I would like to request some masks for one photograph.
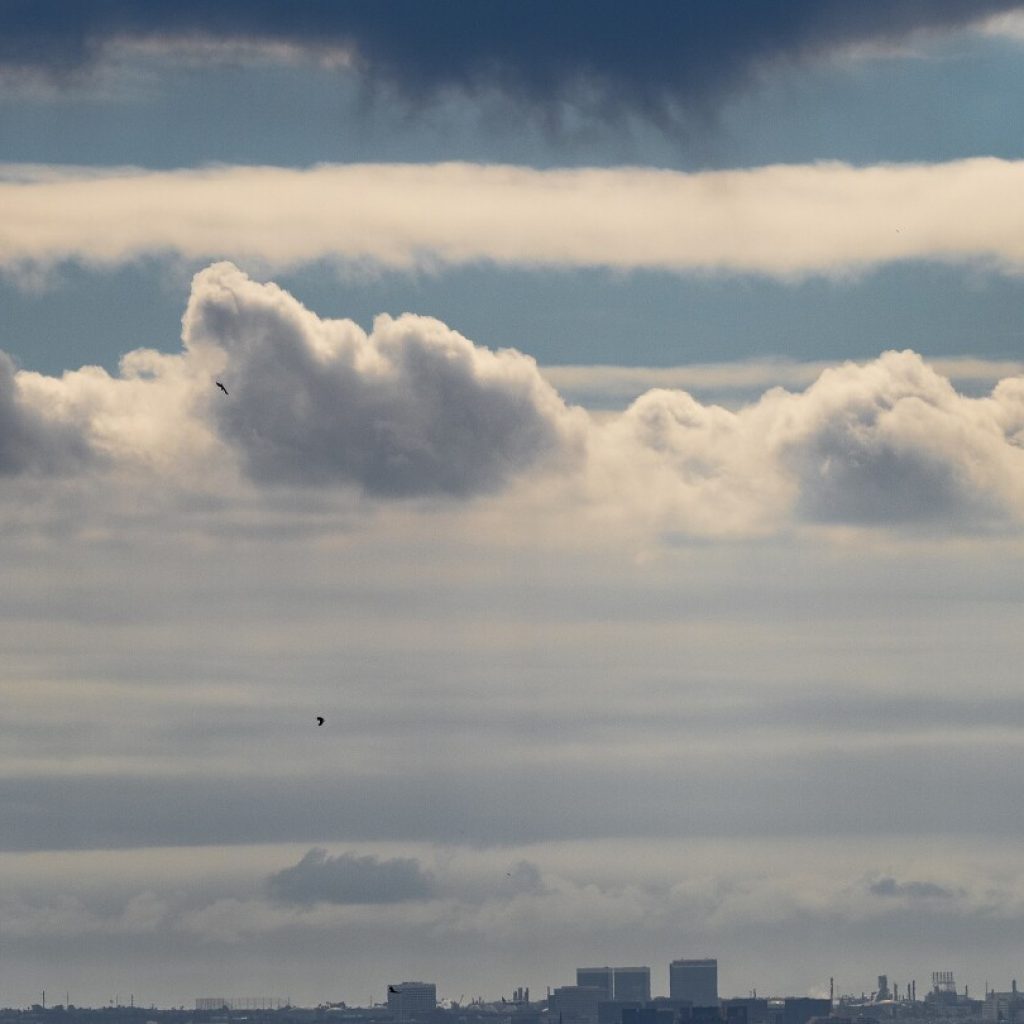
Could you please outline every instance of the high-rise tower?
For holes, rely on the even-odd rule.
[[[718,1006],[717,971],[718,966],[716,958],[700,958],[698,959],[681,959],[672,961],[669,966],[670,998],[689,1001],[694,1006]]]

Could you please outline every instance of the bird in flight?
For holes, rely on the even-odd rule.
[[[325,721],[325,718],[321,716],[317,716],[317,719],[316,717],[318,727],[323,725]]]
[[[389,993],[400,994],[401,990],[397,987],[389,984],[388,989]]]
[[[225,395],[228,395],[228,391],[225,385],[219,381],[215,381],[216,385],[219,389],[223,391]]]

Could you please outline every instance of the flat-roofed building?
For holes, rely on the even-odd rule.
[[[768,1002],[767,998],[749,997],[738,997],[720,1000],[721,1005],[727,1024],[768,1024]]]
[[[673,1008],[649,1006],[640,1008],[624,1008],[622,1012],[622,1024],[678,1024],[678,1013]]]
[[[645,1003],[651,999],[650,967],[615,967],[613,971],[613,997],[616,1002],[636,1002]]]
[[[717,971],[717,958],[683,958],[671,962],[669,966],[670,986],[670,998],[689,1001],[695,1007],[718,1006]]]
[[[432,1016],[437,1009],[436,984],[416,981],[409,981],[388,985],[387,1001],[388,1009],[401,1021]]]
[[[576,975],[576,987],[600,988],[602,992],[601,1000],[610,1001],[614,998],[614,969],[606,966],[594,968],[577,968]]]
[[[548,1001],[549,1005],[549,1013],[553,1019],[560,1019],[563,1024],[597,1024],[599,1003],[605,1001],[603,988],[595,986],[563,986],[552,991]]]

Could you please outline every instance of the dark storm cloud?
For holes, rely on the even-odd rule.
[[[391,903],[430,898],[433,890],[432,879],[413,858],[379,859],[374,856],[359,856],[347,853],[332,857],[323,848],[313,848],[296,864],[273,874],[267,880],[267,888],[271,897],[281,902],[300,905],[310,905],[320,902],[343,904]]]
[[[726,4],[716,0],[653,0],[630,7],[608,0],[454,0],[429,4],[416,0],[298,0],[225,0],[217,5],[193,0],[176,3],[128,3],[106,0],[85,4],[72,0],[10,0],[0,7],[0,61],[9,67],[42,70],[59,76],[94,64],[111,40],[192,40],[219,43],[285,43],[313,53],[342,49],[354,52],[358,65],[372,82],[393,86],[407,97],[419,99],[446,90],[493,90],[542,109],[563,100],[587,100],[596,106],[662,116],[678,109],[699,109],[746,82],[758,68],[773,62],[802,59],[853,44],[896,41],[914,30],[951,28],[1020,6],[1012,0],[864,0],[853,5],[845,0],[747,0]]]
[[[919,900],[938,899],[945,900],[953,898],[954,893],[950,890],[932,882],[920,881],[914,881],[900,882],[891,877],[884,877],[869,886],[869,890],[873,895],[889,898],[905,898],[913,900]]]

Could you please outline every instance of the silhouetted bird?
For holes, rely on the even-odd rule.
[[[392,985],[388,985],[388,993],[400,994],[400,989]]]
[[[219,381],[216,381],[216,386],[223,391],[225,395],[228,395],[228,391],[225,385]]]
[[[318,727],[323,725],[325,721],[325,718],[321,716],[317,716],[317,723]]]

